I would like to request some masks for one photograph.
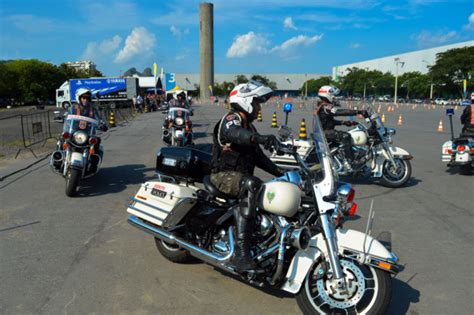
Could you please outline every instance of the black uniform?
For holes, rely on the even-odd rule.
[[[334,129],[337,126],[343,125],[343,122],[334,118],[334,117],[339,116],[355,116],[360,113],[359,111],[347,109],[337,108],[333,107],[330,111],[325,105],[323,105],[318,112],[318,115],[320,120],[328,142],[332,142],[341,143],[344,145],[344,150],[346,158],[352,161],[354,157],[354,154],[352,150],[352,140],[350,134],[346,132]]]
[[[474,104],[470,104],[472,105],[466,107],[463,112],[460,119],[462,124],[463,124],[462,134],[467,134],[471,135],[474,134]]]
[[[278,168],[263,152],[258,143],[258,139],[273,136],[263,136],[259,135],[253,125],[242,115],[234,111],[225,115],[222,120],[217,123],[214,129],[214,138],[211,181],[219,190],[235,198],[241,198],[239,210],[234,213],[238,232],[237,235],[238,243],[235,260],[235,264],[245,270],[252,268],[252,262],[250,256],[251,234],[254,229],[257,197],[262,184],[259,178],[253,176],[254,170],[256,166],[275,176],[281,176],[282,172]]]

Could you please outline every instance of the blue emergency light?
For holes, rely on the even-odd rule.
[[[290,103],[285,103],[283,107],[283,111],[286,113],[290,113],[292,110],[292,106],[294,106]]]
[[[447,108],[446,111],[446,115],[451,116],[455,115],[454,114],[454,109],[452,108]]]

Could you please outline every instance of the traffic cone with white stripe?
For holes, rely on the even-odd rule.
[[[437,130],[437,132],[444,132],[443,122],[442,119],[440,119],[439,124]]]

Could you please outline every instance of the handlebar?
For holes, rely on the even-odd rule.
[[[297,152],[297,147],[291,144],[284,144],[280,142],[278,142],[274,147],[273,149],[275,150],[277,155],[283,155],[285,154],[293,156],[295,160],[300,167],[301,172],[302,172],[304,176],[310,177],[312,173],[308,166]]]

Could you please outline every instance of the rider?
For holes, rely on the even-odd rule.
[[[461,123],[463,124],[462,134],[474,134],[474,93],[471,93],[471,105],[467,106],[466,107],[463,112],[460,119],[461,119]]]
[[[169,105],[171,107],[180,107],[184,108],[189,109],[190,106],[188,101],[187,100],[185,91],[181,90],[178,90],[173,93],[173,99],[170,100]]]
[[[355,116],[359,114],[367,115],[367,111],[363,110],[355,110],[336,108],[340,106],[335,98],[339,91],[335,86],[324,85],[319,90],[318,95],[321,100],[318,107],[317,112],[328,142],[332,142],[341,143],[344,147],[345,159],[344,166],[348,171],[352,170],[351,164],[354,160],[354,154],[352,150],[352,140],[351,135],[347,132],[339,130],[335,130],[335,127],[341,125],[349,126],[354,126],[358,124],[357,122],[349,121],[341,121],[334,118],[336,116]]]
[[[91,101],[92,93],[89,89],[85,88],[79,88],[76,92],[76,100],[77,104],[70,106],[67,113],[69,115],[76,115],[88,117],[97,120],[99,123],[99,129],[103,131],[107,131],[108,129],[107,125],[102,120],[98,110],[93,105]],[[97,142],[94,146],[95,151],[102,157],[104,153],[100,149],[100,145],[101,141],[100,137],[97,137]],[[94,173],[97,166],[98,160],[91,159],[91,164],[90,171]]]
[[[255,81],[237,85],[230,93],[230,103],[231,109],[215,126],[214,130],[211,181],[220,191],[232,197],[240,199],[239,209],[234,212],[237,229],[237,247],[233,262],[238,270],[255,270],[256,266],[250,255],[251,237],[255,227],[256,208],[257,196],[262,184],[261,180],[253,175],[256,166],[275,176],[279,176],[283,174],[280,170],[263,152],[259,145],[263,144],[266,150],[278,144],[278,140],[272,135],[260,135],[252,124],[253,120],[257,118],[258,113],[261,109],[261,104],[267,101],[272,96],[272,89]]]

